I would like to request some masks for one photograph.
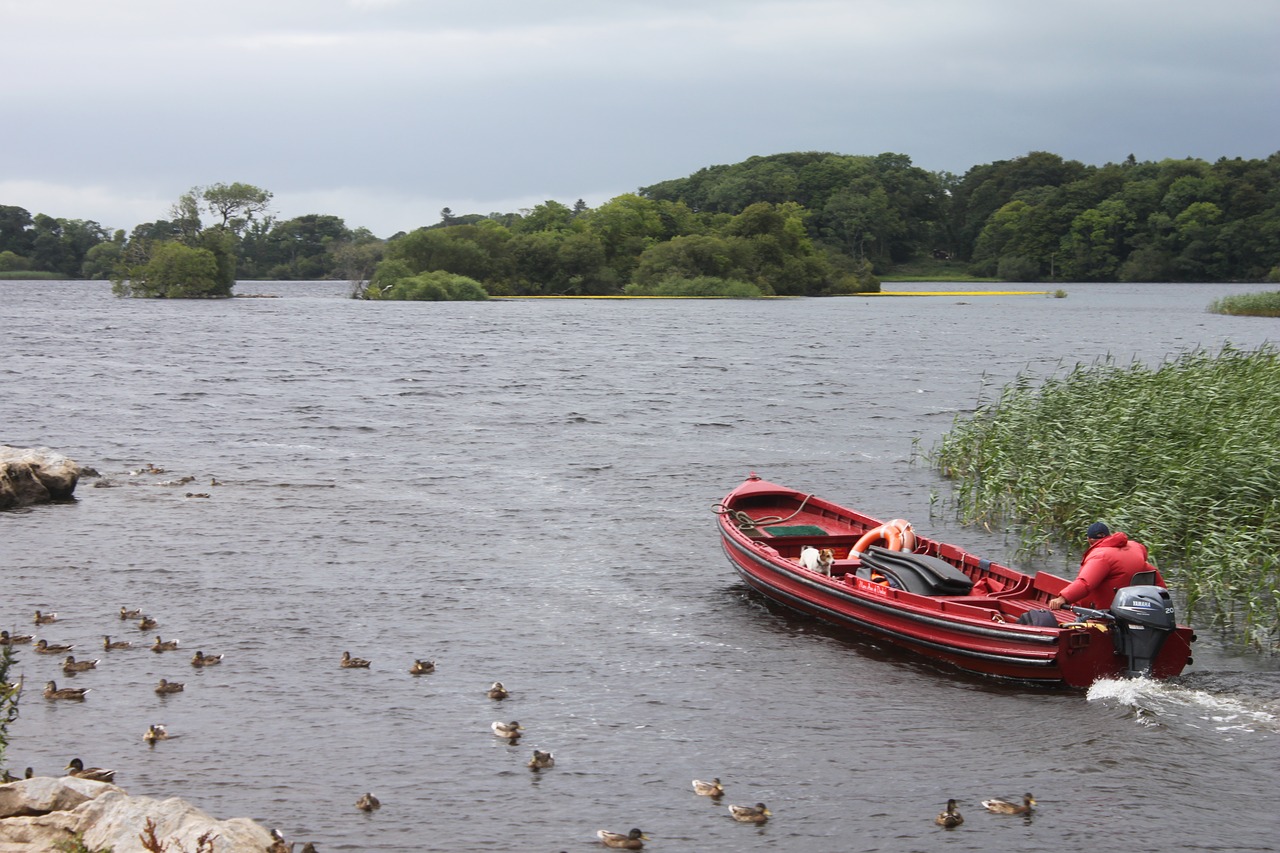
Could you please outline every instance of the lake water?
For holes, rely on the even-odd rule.
[[[597,828],[646,830],[650,851],[881,851],[1094,848],[1273,850],[1280,825],[1280,662],[1232,647],[1202,625],[1193,667],[1175,684],[1104,682],[1085,694],[1011,686],[955,674],[765,604],[738,582],[718,544],[712,507],[750,471],[883,517],[907,517],[928,535],[1016,563],[1003,535],[958,526],[932,503],[948,485],[913,456],[1023,370],[1039,376],[1107,355],[1151,363],[1193,347],[1256,346],[1280,333],[1276,320],[1209,315],[1207,304],[1250,286],[1063,285],[1069,295],[736,301],[517,301],[377,304],[347,299],[345,283],[239,283],[237,293],[279,297],[214,301],[116,300],[105,283],[0,282],[6,328],[0,372],[0,444],[52,447],[101,472],[110,489],[82,479],[75,502],[0,514],[1,625],[31,634],[34,609],[58,611],[59,621],[34,633],[101,662],[95,672],[63,677],[59,657],[19,653],[28,687],[8,748],[7,765],[56,775],[72,756],[117,770],[117,783],[134,795],[183,797],[218,817],[251,817],[326,851],[592,851]],[[1041,804],[1030,820],[983,813],[979,800],[1030,791]],[[84,704],[45,702],[38,688],[48,679],[93,688]],[[775,814],[762,828],[732,822],[725,804],[764,801]],[[728,792],[722,805],[694,795],[689,780],[720,776]],[[160,628],[146,633],[115,615],[123,604],[154,615]],[[490,734],[492,720],[519,720],[526,733],[516,746]],[[931,823],[950,797],[967,820],[952,832]],[[534,748],[554,752],[556,767],[536,775],[524,766]],[[226,655],[221,666],[197,671],[187,664],[195,649]],[[141,738],[150,723],[165,723],[176,738],[149,748]],[[181,652],[151,654],[153,635],[181,639]],[[102,652],[104,633],[135,641],[134,650]],[[342,651],[373,660],[369,670],[339,669]],[[186,682],[184,693],[155,696],[158,678]],[[366,790],[384,803],[372,814],[353,807]],[[410,676],[415,658],[436,660],[434,675]],[[484,695],[495,679],[512,691],[502,704]]]

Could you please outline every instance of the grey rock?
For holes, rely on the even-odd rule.
[[[82,471],[81,467],[71,459],[46,447],[36,448],[22,448],[0,445],[0,510],[52,501],[71,499]]]
[[[219,821],[180,798],[159,799],[130,796],[117,786],[69,777],[57,778],[37,777],[0,786],[0,853],[58,853],[79,834],[90,851],[109,848],[115,853],[147,853],[141,842],[149,820],[154,821],[156,839],[174,849],[196,850],[200,837],[208,835],[215,853],[264,853],[274,842],[270,831],[246,817]]]

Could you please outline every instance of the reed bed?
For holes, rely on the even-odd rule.
[[[1109,358],[1056,375],[1039,385],[1024,374],[1003,389],[998,400],[957,421],[926,459],[954,482],[950,502],[963,522],[1013,526],[1026,553],[1044,552],[1055,541],[1078,549],[1081,531],[1099,519],[1145,543],[1167,580],[1183,594],[1189,610],[1207,612],[1226,629],[1243,629],[1247,640],[1274,651],[1280,638],[1280,458],[1280,354],[1269,344],[1250,352],[1226,346],[1217,355],[1199,349],[1168,359],[1153,370],[1136,363],[1122,367]]]
[[[1213,301],[1208,308],[1209,312],[1228,315],[1273,317],[1280,317],[1280,291],[1272,292],[1231,295]]]

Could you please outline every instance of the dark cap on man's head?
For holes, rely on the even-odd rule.
[[[1110,531],[1108,527],[1105,523],[1099,521],[1093,523],[1088,527],[1086,535],[1087,539],[1099,539],[1104,538],[1110,535]]]

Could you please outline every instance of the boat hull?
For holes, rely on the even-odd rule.
[[[1065,579],[1043,572],[1030,576],[918,535],[912,552],[952,565],[975,585],[966,595],[921,594],[871,581],[864,565],[872,558],[848,551],[882,525],[880,521],[821,499],[752,476],[725,498],[718,511],[723,550],[735,570],[752,589],[792,609],[901,647],[934,661],[982,675],[1027,682],[1085,687],[1099,678],[1124,676],[1129,660],[1115,650],[1112,625],[1080,621],[1068,611],[1057,611],[1052,628],[1018,623],[1018,618],[1029,611],[1046,609],[1048,600],[1068,584]],[[1177,676],[1190,661],[1191,630],[1181,625],[1166,640],[1150,671],[1153,678]],[[801,548],[830,548],[837,556],[830,575],[804,567],[798,560]]]

